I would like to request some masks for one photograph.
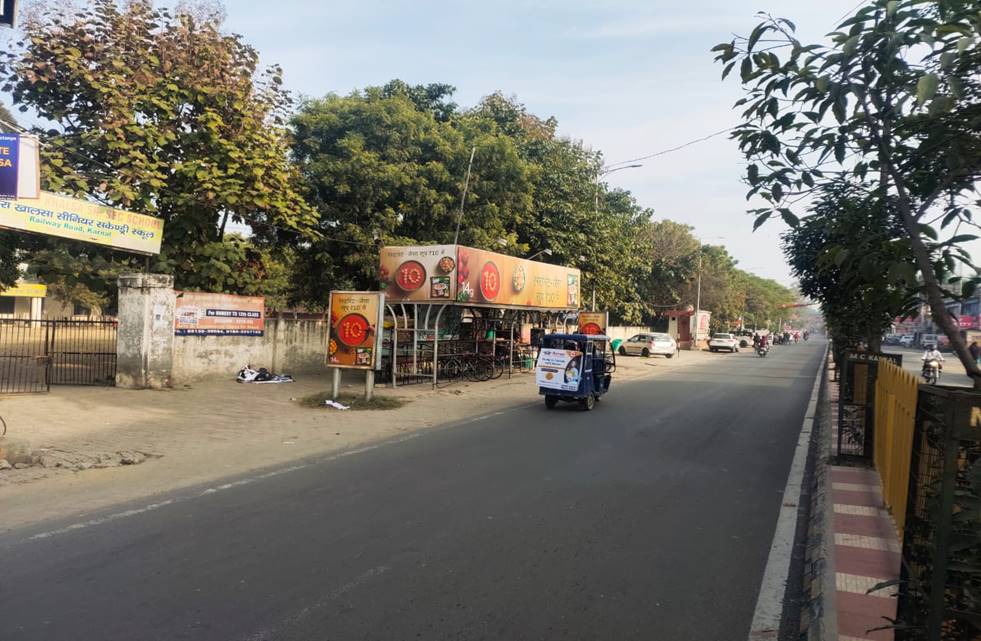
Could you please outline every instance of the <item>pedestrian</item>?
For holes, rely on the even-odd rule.
[[[979,346],[977,341],[972,341],[969,347],[969,351],[972,357],[977,364],[981,365],[981,346]]]

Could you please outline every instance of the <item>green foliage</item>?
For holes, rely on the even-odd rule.
[[[121,6],[114,0],[95,0],[72,14],[46,13],[23,23],[24,40],[0,56],[0,80],[21,110],[31,109],[55,126],[42,134],[42,186],[48,190],[93,198],[103,203],[161,217],[165,220],[164,253],[155,268],[172,270],[179,286],[198,285],[213,291],[236,290],[242,282],[219,269],[197,272],[202,263],[215,264],[216,243],[221,246],[225,222],[251,224],[259,242],[275,239],[281,229],[305,234],[315,217],[297,190],[295,170],[288,161],[288,135],[283,125],[290,106],[278,66],[258,71],[258,53],[239,38],[222,33],[219,16],[190,6],[177,10],[155,9],[149,0],[137,0]],[[131,268],[140,261],[89,248],[86,255]],[[74,245],[50,238],[46,245],[54,254]],[[71,271],[63,273],[68,282],[77,276]]]
[[[819,192],[811,214],[799,225],[784,234],[784,251],[804,295],[820,302],[836,342],[848,347],[863,341],[875,349],[895,318],[915,315],[919,302],[911,251],[903,229],[890,207],[861,188],[843,182],[825,187]]]
[[[944,282],[955,260],[973,266],[960,237],[941,243],[927,218],[942,220],[941,227],[975,226],[971,210],[975,182],[981,174],[981,54],[977,45],[981,19],[975,3],[943,0],[872,0],[840,24],[830,36],[831,45],[805,44],[796,39],[794,23],[766,15],[750,35],[714,47],[725,77],[738,64],[747,95],[736,103],[744,120],[732,133],[749,163],[746,178],[750,197],[760,197],[766,205],[753,210],[757,227],[778,214],[793,228],[799,221],[792,208],[816,192],[842,180],[876,192],[880,202],[890,201],[892,215],[900,224],[936,322],[944,329],[968,371],[981,375],[944,307]]]

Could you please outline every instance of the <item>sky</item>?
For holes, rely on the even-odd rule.
[[[658,0],[636,1],[568,0],[456,2],[365,0],[354,2],[283,0],[269,3],[250,0],[227,0],[227,27],[258,49],[264,62],[283,65],[287,87],[303,97],[346,92],[398,78],[413,84],[448,83],[457,88],[456,101],[466,108],[496,90],[515,97],[539,117],[556,116],[560,134],[581,140],[613,163],[673,147],[737,124],[737,115],[730,107],[741,95],[736,75],[720,82],[721,67],[713,62],[712,46],[753,29],[757,10],[794,20],[804,41],[820,40],[856,4],[855,0]],[[720,136],[605,177],[610,184],[630,190],[642,206],[654,209],[656,219],[669,219],[692,225],[704,243],[724,244],[746,270],[789,284],[793,281],[778,245],[783,223],[770,222],[754,234],[741,178],[745,164],[732,140]]]

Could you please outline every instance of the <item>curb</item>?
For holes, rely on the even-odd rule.
[[[801,614],[801,639],[808,641],[838,641],[838,632],[836,602],[836,585],[834,551],[833,502],[830,459],[831,455],[831,432],[833,417],[830,401],[828,355],[822,368],[823,376],[815,423],[815,462],[811,506],[811,518],[808,527],[804,574],[804,594],[806,598]]]

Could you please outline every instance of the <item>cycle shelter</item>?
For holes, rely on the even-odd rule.
[[[547,331],[565,330],[576,321],[580,300],[580,273],[578,269],[529,260],[460,245],[386,246],[380,249],[379,273],[380,287],[385,293],[386,310],[381,345],[381,379],[394,385],[425,384],[438,385],[460,379],[481,380],[533,369],[537,340]]]

